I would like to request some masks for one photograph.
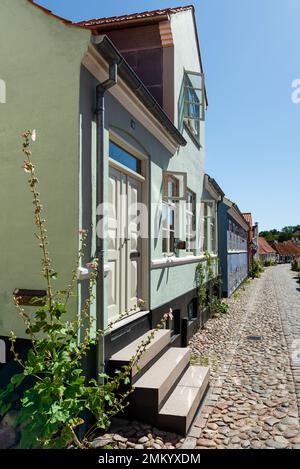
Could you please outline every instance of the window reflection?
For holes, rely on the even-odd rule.
[[[111,141],[110,140],[109,149],[109,156],[114,160],[125,166],[135,172],[141,174],[141,161],[137,158],[127,152],[122,148]]]

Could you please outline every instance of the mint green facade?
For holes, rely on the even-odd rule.
[[[34,234],[34,221],[31,197],[28,187],[26,174],[22,170],[23,159],[20,134],[28,128],[36,128],[38,137],[33,147],[33,156],[38,168],[42,200],[45,209],[54,269],[60,274],[56,287],[60,289],[67,287],[75,263],[78,249],[78,229],[82,227],[89,230],[88,248],[83,266],[96,255],[96,191],[97,129],[95,115],[97,80],[82,63],[90,42],[91,34],[89,30],[67,25],[25,0],[1,0],[0,33],[0,79],[6,84],[6,104],[0,104],[0,199],[2,219],[0,234],[1,283],[0,288],[0,336],[7,336],[12,329],[19,338],[26,337],[22,321],[18,317],[13,302],[13,291],[17,288],[34,290],[46,288],[40,273],[40,254]],[[142,190],[147,191],[149,215],[149,235],[143,257],[143,277],[142,296],[147,302],[147,309],[154,310],[188,293],[194,296],[196,268],[199,262],[204,262],[204,254],[200,248],[200,209],[203,193],[205,141],[205,123],[201,121],[200,140],[197,144],[186,129],[182,130],[187,145],[171,152],[176,146],[167,132],[159,139],[154,130],[148,129],[143,117],[132,126],[132,115],[112,92],[107,92],[104,140],[105,155],[103,180],[105,200],[109,201],[109,141],[112,134],[122,139],[146,157],[146,180]],[[161,223],[163,195],[162,191],[164,171],[187,173],[187,188],[196,195],[196,246],[193,257],[188,254],[167,265],[163,247]],[[203,73],[195,34],[184,33],[194,29],[193,14],[189,11],[172,16],[171,22],[174,44],[174,124],[179,127],[178,104],[185,71]],[[103,321],[106,326],[108,322],[108,276],[103,294],[106,306]],[[79,282],[79,305],[85,297],[88,282]],[[182,217],[182,239],[185,239],[185,201],[181,201]],[[72,314],[77,315],[78,303],[74,299]],[[97,317],[95,304],[91,313]],[[107,260],[107,240],[104,254]],[[128,106],[133,104],[128,96]],[[183,34],[187,41],[181,40]]]
[[[187,172],[187,187],[195,194],[197,211],[196,218],[196,240],[195,261],[180,265],[172,264],[168,267],[153,268],[151,274],[151,305],[153,309],[170,302],[175,298],[193,290],[195,286],[195,272],[199,259],[204,254],[200,250],[200,208],[203,190],[205,155],[205,123],[203,120],[200,124],[200,145],[196,144],[187,131],[183,126],[183,135],[187,142],[186,146],[179,149],[176,155],[164,163],[163,169],[167,171]],[[181,123],[179,122],[178,107],[184,74],[187,71],[199,73],[203,72],[197,42],[197,33],[193,19],[193,12],[189,10],[171,16],[171,26],[174,44],[174,108],[175,112],[174,119],[175,124],[181,129]],[[162,204],[162,168],[152,163],[152,180],[151,184],[153,188],[152,197],[155,203]],[[163,258],[161,232],[157,227],[153,226],[159,235],[159,241],[152,244],[151,259],[155,261]],[[183,225],[183,239],[185,239],[185,234]],[[152,221],[155,226],[155,220]]]
[[[13,289],[44,289],[44,282],[40,275],[40,254],[34,235],[32,203],[26,176],[22,169],[23,160],[20,135],[25,129],[36,128],[38,137],[33,149],[33,158],[37,165],[42,199],[48,224],[49,236],[54,268],[60,273],[57,288],[65,287],[68,283],[76,258],[78,247],[79,211],[79,91],[81,62],[90,40],[90,31],[66,25],[25,0],[1,0],[0,31],[0,79],[6,83],[6,104],[0,104],[0,206],[1,218],[0,241],[1,282],[0,289],[0,335],[7,336],[12,329],[20,337],[25,337],[23,323],[18,317],[12,299]],[[78,312],[74,303],[74,315]]]

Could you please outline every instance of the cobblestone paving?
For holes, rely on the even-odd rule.
[[[281,267],[281,269],[274,269],[272,272],[276,295],[282,321],[283,329],[287,343],[291,358],[291,364],[295,385],[299,412],[300,414],[300,285],[296,274],[289,269]]]
[[[276,449],[293,448],[300,449],[299,417],[296,391],[299,399],[300,370],[297,352],[300,347],[300,325],[300,291],[289,266],[269,267],[260,279],[255,279],[240,297],[228,300],[232,310],[229,315],[210,320],[205,329],[196,334],[191,343],[194,361],[203,364],[209,364],[212,370],[211,389],[190,433],[182,447],[187,448],[253,448],[257,449],[264,448]]]

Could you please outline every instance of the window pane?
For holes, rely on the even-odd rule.
[[[192,88],[202,90],[203,86],[203,78],[201,74],[195,73],[186,73],[185,78],[186,76],[186,86],[191,86]]]
[[[178,181],[175,177],[169,176],[168,179],[168,197],[170,198],[179,196],[179,179]]]
[[[174,196],[175,189],[174,188],[174,180],[173,182],[172,178],[169,178],[168,183],[168,196],[170,197]]]
[[[194,119],[199,120],[200,116],[200,104],[193,101],[186,101],[186,117]]]
[[[215,220],[216,219],[212,218],[210,224],[210,229],[211,247],[211,252],[215,253],[216,251],[216,239]]]
[[[186,215],[186,247],[187,251],[191,251],[195,249],[196,245],[195,241],[196,241],[195,227],[196,223],[196,210],[195,203],[196,201],[195,194],[189,190],[187,192]]]
[[[163,204],[162,215],[162,225],[163,229],[167,229],[168,228],[167,221],[167,205],[165,204]]]
[[[111,158],[127,167],[132,170],[140,174],[141,174],[141,161],[132,155],[127,152],[123,149],[114,143],[110,141],[109,148],[109,154],[110,158]]]
[[[175,250],[175,239],[174,232],[171,231],[170,234],[170,253],[173,253]]]
[[[170,219],[170,230],[175,230],[175,211],[174,209],[170,209],[169,213]]]
[[[168,253],[168,240],[165,236],[163,239],[163,244],[162,249],[163,253]]]
[[[209,247],[208,230],[208,219],[207,216],[204,220],[204,252],[209,251]]]

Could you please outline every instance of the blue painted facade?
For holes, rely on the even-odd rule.
[[[249,228],[237,206],[228,199],[224,198],[224,201],[219,204],[218,216],[219,236],[219,250],[220,266],[222,278],[222,292],[224,297],[230,297],[234,292],[248,276],[248,245],[247,241]]]

